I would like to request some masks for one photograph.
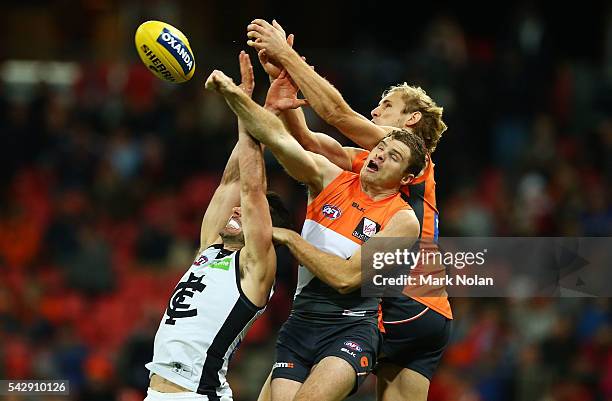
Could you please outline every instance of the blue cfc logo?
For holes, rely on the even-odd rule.
[[[325,217],[334,220],[341,216],[341,210],[337,207],[329,204],[325,204],[322,209],[322,212]]]
[[[159,43],[170,52],[179,63],[185,75],[189,73],[193,67],[194,61],[193,56],[186,45],[177,37],[172,34],[167,28],[164,28],[162,32],[157,39],[158,44]]]

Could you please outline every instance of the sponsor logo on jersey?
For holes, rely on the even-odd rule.
[[[273,369],[280,368],[287,368],[292,369],[294,368],[294,364],[291,362],[278,362],[273,365]]]
[[[224,258],[226,259],[217,260],[208,265],[209,268],[214,269],[219,269],[227,271],[229,270],[231,261],[231,258]]]
[[[362,356],[360,360],[360,363],[361,367],[368,367],[369,365],[369,360],[367,356]]]
[[[323,216],[331,220],[334,220],[341,216],[341,210],[337,207],[329,204],[325,204],[322,209]]]
[[[182,376],[190,378],[192,374],[192,370],[190,366],[186,365],[184,365],[178,362],[175,362],[171,364],[172,368],[172,371]]]
[[[355,229],[352,234],[355,237],[364,242],[373,236],[380,230],[381,226],[376,222],[366,217],[363,217],[358,225]]]
[[[346,348],[342,347],[341,350],[341,351],[346,353],[353,357],[354,359],[356,356],[355,352],[351,351]]]
[[[178,62],[186,76],[187,76],[193,67],[193,56],[186,45],[179,38],[175,36],[165,27],[162,32],[157,38],[157,42],[161,44]]]
[[[357,202],[352,202],[352,207],[353,207],[362,212],[365,212],[365,208],[361,207]]]
[[[358,344],[352,341],[347,341],[343,343],[345,344],[344,345],[358,352],[362,352],[363,350]]]
[[[202,292],[206,286],[201,280],[206,276],[196,276],[192,271],[187,279],[187,280],[178,284],[175,288],[174,292],[169,301],[166,313],[169,318],[165,320],[165,324],[175,325],[176,319],[197,316],[197,308],[190,309],[191,305],[186,302],[186,298],[192,298],[196,292]]]

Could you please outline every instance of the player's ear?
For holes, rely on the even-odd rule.
[[[415,177],[414,174],[407,174],[403,176],[400,182],[401,185],[407,185],[414,180]]]
[[[404,127],[407,128],[413,126],[418,123],[421,119],[423,114],[419,111],[414,111],[416,112],[412,112],[408,113],[408,117],[404,124]]]

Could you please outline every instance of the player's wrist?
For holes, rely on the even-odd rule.
[[[277,58],[279,61],[281,65],[285,66],[286,63],[291,61],[291,59],[295,57],[299,58],[299,56],[295,50],[290,47],[287,46],[280,49],[278,53]]]
[[[271,112],[275,115],[277,116],[280,115],[281,111],[274,103],[270,103],[266,102],[264,105],[264,109],[265,109]]]

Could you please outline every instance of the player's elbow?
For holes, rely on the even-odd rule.
[[[241,197],[245,198],[246,197],[252,198],[256,201],[265,198],[266,187],[263,173],[259,174],[256,172],[250,172],[253,174],[240,180],[240,189]]]
[[[336,287],[337,292],[342,295],[345,295],[350,293],[356,290],[360,286],[347,283],[348,284],[343,284],[341,285]]]
[[[361,283],[361,274],[357,275],[354,275],[350,277],[344,278],[346,279],[340,281],[335,287],[336,291],[340,294],[345,295],[355,291],[360,287]]]

